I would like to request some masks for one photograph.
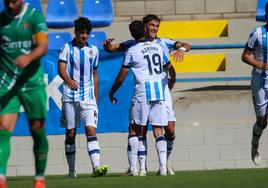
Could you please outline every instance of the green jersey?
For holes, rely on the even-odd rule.
[[[15,17],[11,17],[5,10],[0,13],[0,91],[7,91],[15,86],[19,88],[19,90],[25,91],[33,89],[37,87],[45,87],[44,78],[44,72],[41,64],[40,59],[34,61],[30,63],[27,67],[23,68],[19,68],[14,65],[14,60],[18,57],[30,53],[34,46],[33,36],[38,33],[43,32],[47,32],[47,28],[44,17],[40,12],[33,8],[25,5],[21,13]]]

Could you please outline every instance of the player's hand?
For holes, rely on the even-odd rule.
[[[266,70],[268,70],[268,63],[262,64],[264,63],[261,63],[261,67],[259,68]]]
[[[105,42],[104,40],[102,44],[105,49],[109,49],[110,48],[112,44],[111,44],[113,40],[114,42],[114,38],[109,38],[105,40]]]
[[[112,104],[116,104],[117,103],[117,99],[112,95],[109,95],[109,98]]]
[[[173,60],[177,63],[182,62],[184,57],[184,51],[179,49],[177,50],[172,52],[171,55],[173,56]]]
[[[16,67],[23,68],[27,66],[31,63],[31,60],[28,54],[24,55],[22,55],[18,57],[14,60],[14,64]]]
[[[77,81],[71,79],[67,81],[66,84],[67,86],[73,90],[77,90],[79,86],[77,82]]]

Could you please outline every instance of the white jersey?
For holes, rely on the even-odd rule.
[[[254,59],[263,63],[267,63],[268,50],[267,47],[267,32],[265,24],[264,26],[260,26],[255,28],[254,30],[250,35],[248,40],[246,44],[246,48],[249,48],[253,50],[252,52]],[[256,67],[253,67],[252,74],[253,77],[261,77],[266,75],[267,77],[268,73],[268,72]],[[266,72],[266,74],[264,73]]]
[[[74,80],[78,82],[79,86],[77,90],[73,90],[69,88],[66,84],[64,84],[63,91],[62,101],[68,102],[87,101],[91,104],[96,104],[94,90],[93,69],[96,69],[98,65],[99,52],[96,46],[91,45],[80,48],[76,47],[74,41],[65,44],[61,51],[59,55],[59,61],[63,61],[67,63],[66,70],[67,74]]]
[[[261,117],[265,116],[267,114],[268,94],[268,71],[255,67],[253,67],[252,72],[251,91],[252,89],[253,102],[256,116]],[[267,63],[268,50],[267,39],[267,30],[265,24],[264,26],[260,26],[255,28],[253,32],[251,33],[247,42],[246,47],[252,50],[252,52],[254,59],[263,63]]]
[[[164,100],[164,91],[165,87],[163,81],[163,65],[168,64],[168,59],[165,55],[161,46],[153,42],[146,41],[142,41],[133,46],[129,48],[125,55],[123,66],[127,67],[132,68],[135,78],[135,96],[138,101],[159,101]]]
[[[170,52],[175,49],[174,46],[175,48],[176,41],[172,40],[173,39],[163,38],[159,38],[159,37],[157,38],[153,41],[160,45],[163,49],[164,52],[167,57],[169,57]]]
[[[164,52],[164,53],[168,58],[170,53],[170,52],[176,48],[174,48],[176,41],[172,40],[173,39],[163,38],[158,38],[160,37],[156,38],[153,42],[154,42],[160,45],[162,48]],[[163,75],[164,77],[166,87],[168,90],[168,75],[166,71],[165,71]]]

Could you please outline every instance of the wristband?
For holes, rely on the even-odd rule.
[[[185,47],[181,47],[177,50],[181,50],[185,52],[187,51]]]

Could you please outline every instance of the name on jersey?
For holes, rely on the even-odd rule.
[[[146,46],[148,47],[144,47],[141,51],[143,54],[150,51],[158,51],[158,47],[152,46]]]

